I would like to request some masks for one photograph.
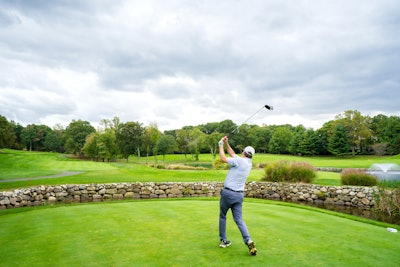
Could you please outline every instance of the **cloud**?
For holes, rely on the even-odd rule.
[[[104,118],[120,117],[121,121],[138,121],[146,125],[155,121],[164,130],[230,119],[239,124],[267,103],[274,106],[275,110],[258,113],[249,123],[264,124],[288,124],[317,128],[346,110],[357,110],[366,115],[386,114],[399,116],[400,78],[398,74],[400,58],[399,16],[400,6],[399,1],[386,0],[377,2],[349,1],[322,2],[318,1],[211,1],[189,2],[179,0],[166,2],[152,1],[42,1],[33,3],[24,1],[4,1],[0,5],[0,114],[21,123],[43,123],[52,126],[58,122],[66,125],[73,119],[83,119],[95,124]]]

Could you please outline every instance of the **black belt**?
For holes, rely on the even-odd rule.
[[[225,187],[224,188],[224,189],[238,193],[242,193],[245,191],[236,191],[232,189]]]

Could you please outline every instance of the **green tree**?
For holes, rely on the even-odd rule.
[[[303,134],[302,139],[299,145],[300,151],[300,152],[302,155],[313,156],[316,154],[317,135],[313,129],[307,129]]]
[[[0,115],[0,148],[13,148],[13,144],[14,145],[16,140],[16,136],[14,131],[13,124],[9,122],[8,121],[5,117]]]
[[[115,133],[113,129],[106,129],[105,131],[100,134],[97,141],[98,157],[102,159],[103,163],[106,159],[108,162],[112,159],[116,159],[115,158],[117,154],[116,138]]]
[[[231,134],[236,128],[237,127],[232,120],[225,120],[220,122],[219,122],[215,131],[223,134],[224,135]]]
[[[341,114],[337,115],[336,118],[345,128],[349,138],[351,145],[352,155],[355,156],[355,151],[363,152],[363,148],[366,149],[368,141],[372,135],[370,128],[370,117],[366,116],[362,116],[360,112],[356,110],[348,110]]]
[[[40,151],[46,150],[46,148],[45,143],[48,136],[48,135],[52,133],[52,129],[49,127],[45,125],[38,125],[37,127],[36,125],[37,131],[37,136],[35,144],[35,150]]]
[[[296,127],[295,131],[292,133],[292,137],[290,141],[289,149],[290,153],[294,155],[301,154],[303,153],[300,146],[303,141],[304,137],[304,134],[306,131],[305,127],[301,125],[301,126]]]
[[[53,130],[46,135],[44,142],[44,147],[46,151],[56,152],[60,152],[61,150],[62,144],[61,137],[55,133]]]
[[[292,136],[292,132],[288,125],[284,125],[276,128],[273,133],[269,144],[269,149],[270,153],[279,154],[284,154],[289,153],[290,139],[291,141]]]
[[[379,151],[382,155],[386,153],[393,154],[400,154],[400,117],[394,116],[389,117],[382,114],[380,114],[372,118],[371,127],[373,133],[374,147],[376,152],[378,148],[384,148],[384,151]]]
[[[103,131],[110,130],[115,134],[121,123],[119,117],[115,117],[112,119],[102,119],[100,122],[100,126],[101,126]]]
[[[202,145],[203,147],[205,135],[197,126],[189,131],[189,140],[188,149],[192,156],[192,160],[194,160],[194,155],[196,158],[197,161],[198,159],[198,158]]]
[[[205,144],[208,148],[212,156],[214,162],[218,149],[218,142],[223,136],[223,134],[216,132],[212,132],[214,133],[208,134],[205,138]]]
[[[142,126],[139,122],[128,122],[126,123],[121,123],[116,133],[116,143],[119,151],[122,156],[128,161],[129,156],[137,152],[139,162],[140,160],[140,149],[142,145],[143,141],[144,128]]]
[[[91,133],[87,136],[85,144],[82,150],[85,154],[93,160],[97,160],[98,154],[98,148],[97,141],[98,141],[99,133],[98,132],[95,132]]]
[[[102,159],[103,163],[105,160],[109,161],[116,157],[117,151],[114,131],[108,128],[105,131],[101,130],[89,134],[87,138],[84,146],[82,150],[88,156],[93,160]]]
[[[185,160],[186,162],[187,160],[187,153],[189,152],[190,136],[190,130],[186,128],[184,128],[176,131],[176,136],[177,134],[176,140],[177,146],[180,152],[184,154]]]
[[[201,131],[206,134],[210,134],[218,131],[218,128],[220,123],[218,122],[213,122],[204,124],[198,126]],[[234,129],[232,128],[233,129],[229,131],[228,129],[227,129],[223,131],[228,131],[229,133]]]
[[[159,154],[163,155],[163,163],[165,163],[165,155],[168,154],[173,153],[174,151],[177,147],[175,139],[172,135],[166,135],[164,134],[158,139],[155,150],[156,150],[157,154]]]
[[[371,121],[371,125],[372,137],[376,144],[377,143],[383,143],[387,142],[387,137],[385,133],[388,125],[388,116],[387,116],[383,114],[379,114],[375,116],[374,116]]]
[[[144,149],[146,153],[146,164],[148,163],[148,159],[150,154],[153,152],[159,138],[161,137],[162,133],[160,132],[156,123],[153,123],[146,127],[145,128],[143,138],[143,143]]]
[[[36,125],[32,124],[30,124],[23,128],[23,129],[21,132],[21,140],[23,145],[30,151],[32,151],[34,144],[34,142],[36,142],[38,134]]]
[[[101,128],[98,129],[99,134],[97,142],[97,148],[98,154],[97,156],[103,160],[104,163],[105,159],[109,161],[116,158],[118,153],[118,149],[116,139],[116,134],[121,124],[119,117],[115,117],[112,119],[101,119],[100,124]]]
[[[175,130],[168,130],[164,131],[163,135],[164,134],[165,135],[169,135],[173,136],[176,141],[177,135],[177,129],[173,129]]]
[[[268,146],[272,135],[272,131],[270,127],[262,126],[264,127],[256,127],[252,128],[249,134],[249,136],[255,149],[261,152],[266,153],[268,152]]]
[[[372,150],[374,151],[375,155],[380,156],[384,156],[386,154],[388,145],[387,143],[377,143],[373,145],[371,145]]]
[[[341,156],[343,156],[350,153],[351,149],[350,147],[350,143],[347,132],[345,128],[342,124],[336,124],[331,135],[328,140],[328,151],[334,155]]]
[[[63,135],[65,131],[64,127],[60,124],[58,123],[52,128],[53,132],[57,137],[60,143],[59,152],[64,152],[64,148]]]
[[[73,120],[67,127],[63,135],[63,140],[65,140],[65,148],[67,152],[82,155],[82,148],[83,148],[86,141],[87,136],[92,133],[96,131],[94,127],[90,125],[91,124],[87,121],[77,120]]]
[[[315,138],[316,138],[315,143],[316,154],[319,155],[327,155],[331,153],[328,150],[328,140],[330,129],[331,128],[326,125],[329,125],[329,122],[328,124],[324,124],[324,126],[316,131]]]
[[[253,129],[258,127],[259,126],[243,124],[238,131],[237,129],[234,133],[230,134],[230,142],[232,149],[233,147],[235,151],[242,151],[246,146],[251,145],[255,148],[256,148],[250,134],[253,130]]]
[[[25,128],[22,125],[13,121],[11,121],[11,122],[13,126],[13,130],[15,134],[16,138],[15,142],[11,148],[16,149],[23,149],[23,147],[21,135],[22,131]]]
[[[388,150],[390,154],[400,154],[400,117],[394,116],[390,116],[389,118],[388,125],[387,129],[385,133],[386,136],[386,140],[388,140],[388,146],[389,144]]]

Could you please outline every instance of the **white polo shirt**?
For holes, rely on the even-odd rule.
[[[252,160],[249,158],[244,158],[237,156],[235,156],[227,159],[230,167],[230,170],[229,170],[226,178],[224,183],[224,187],[229,188],[236,191],[244,191],[245,183],[250,172],[252,167]]]

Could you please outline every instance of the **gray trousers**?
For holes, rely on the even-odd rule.
[[[230,208],[232,212],[233,218],[241,233],[243,240],[246,244],[251,238],[249,233],[247,227],[242,218],[242,205],[244,197],[244,193],[235,192],[225,189],[221,190],[220,204],[219,227],[219,233],[220,239],[227,240],[226,231],[226,214]]]

